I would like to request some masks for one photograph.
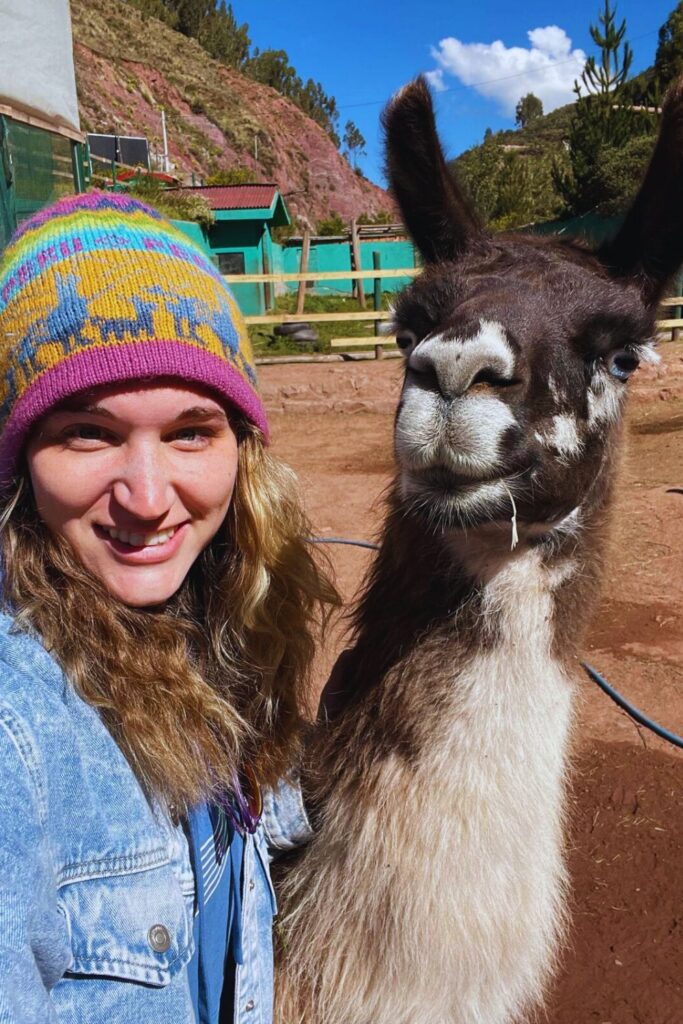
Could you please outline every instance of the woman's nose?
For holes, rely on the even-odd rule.
[[[137,518],[143,520],[154,520],[162,518],[169,510],[173,502],[173,488],[163,452],[159,451],[153,446],[140,446],[124,453],[121,466],[113,485],[113,495],[118,505]]]

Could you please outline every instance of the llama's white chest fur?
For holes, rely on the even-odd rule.
[[[537,997],[554,959],[563,885],[562,842],[563,773],[570,719],[571,683],[552,655],[553,589],[558,579],[541,566],[539,554],[530,550],[493,575],[484,590],[481,648],[466,665],[444,667],[444,682],[452,687],[452,700],[441,699],[440,721],[422,752],[417,778],[404,780],[406,788],[393,814],[408,824],[403,832],[418,829],[423,839],[404,838],[404,854],[415,858],[405,878],[400,870],[394,882],[397,902],[416,900],[413,956],[426,955],[427,961],[440,966],[438,982],[432,975],[429,989],[440,993],[426,1013],[413,1004],[412,1016],[392,1018],[414,1024],[499,1024]],[[422,1008],[431,1002],[423,992]]]

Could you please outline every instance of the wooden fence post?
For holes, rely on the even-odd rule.
[[[374,307],[375,311],[381,311],[382,300],[381,279],[378,275],[373,282],[373,291]],[[373,269],[377,271],[381,270],[381,255],[379,251],[373,251],[372,255]],[[384,350],[382,344],[375,344],[375,359],[381,359],[384,355]],[[374,333],[376,337],[380,335],[380,323],[376,320],[374,323]]]
[[[301,256],[299,272],[302,274],[308,270],[310,247],[310,229],[306,228],[303,235]],[[296,313],[303,313],[304,307],[307,281],[301,280],[298,287]]]
[[[674,295],[677,297],[683,295],[683,268],[679,268],[674,281]],[[680,319],[683,315],[683,307],[677,306],[671,310],[673,318]],[[681,327],[673,328],[671,337],[673,342],[681,338]]]
[[[270,310],[274,306],[273,297],[273,290],[269,281],[264,281],[263,285],[264,305],[266,310]],[[270,264],[266,246],[264,243],[262,252],[263,272],[265,276],[270,274]]]
[[[351,244],[352,270],[362,270],[359,239],[358,237],[357,222],[355,218],[351,221]],[[356,293],[360,309],[366,309],[365,291],[362,280],[359,278],[356,282]]]

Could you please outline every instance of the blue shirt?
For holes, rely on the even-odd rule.
[[[244,842],[222,807],[208,807],[204,804],[192,810],[188,820],[191,856],[196,882],[196,905],[193,927],[196,948],[188,967],[188,978],[198,1024],[218,1024],[222,1010],[223,1019],[232,1018],[232,994],[235,964],[243,964],[241,933],[241,885]]]

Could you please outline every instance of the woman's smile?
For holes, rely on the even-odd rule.
[[[95,525],[95,531],[110,548],[114,554],[132,564],[145,564],[162,562],[175,556],[183,542],[191,524],[186,522],[177,526],[168,527],[154,532],[145,531],[140,527],[127,530]]]

